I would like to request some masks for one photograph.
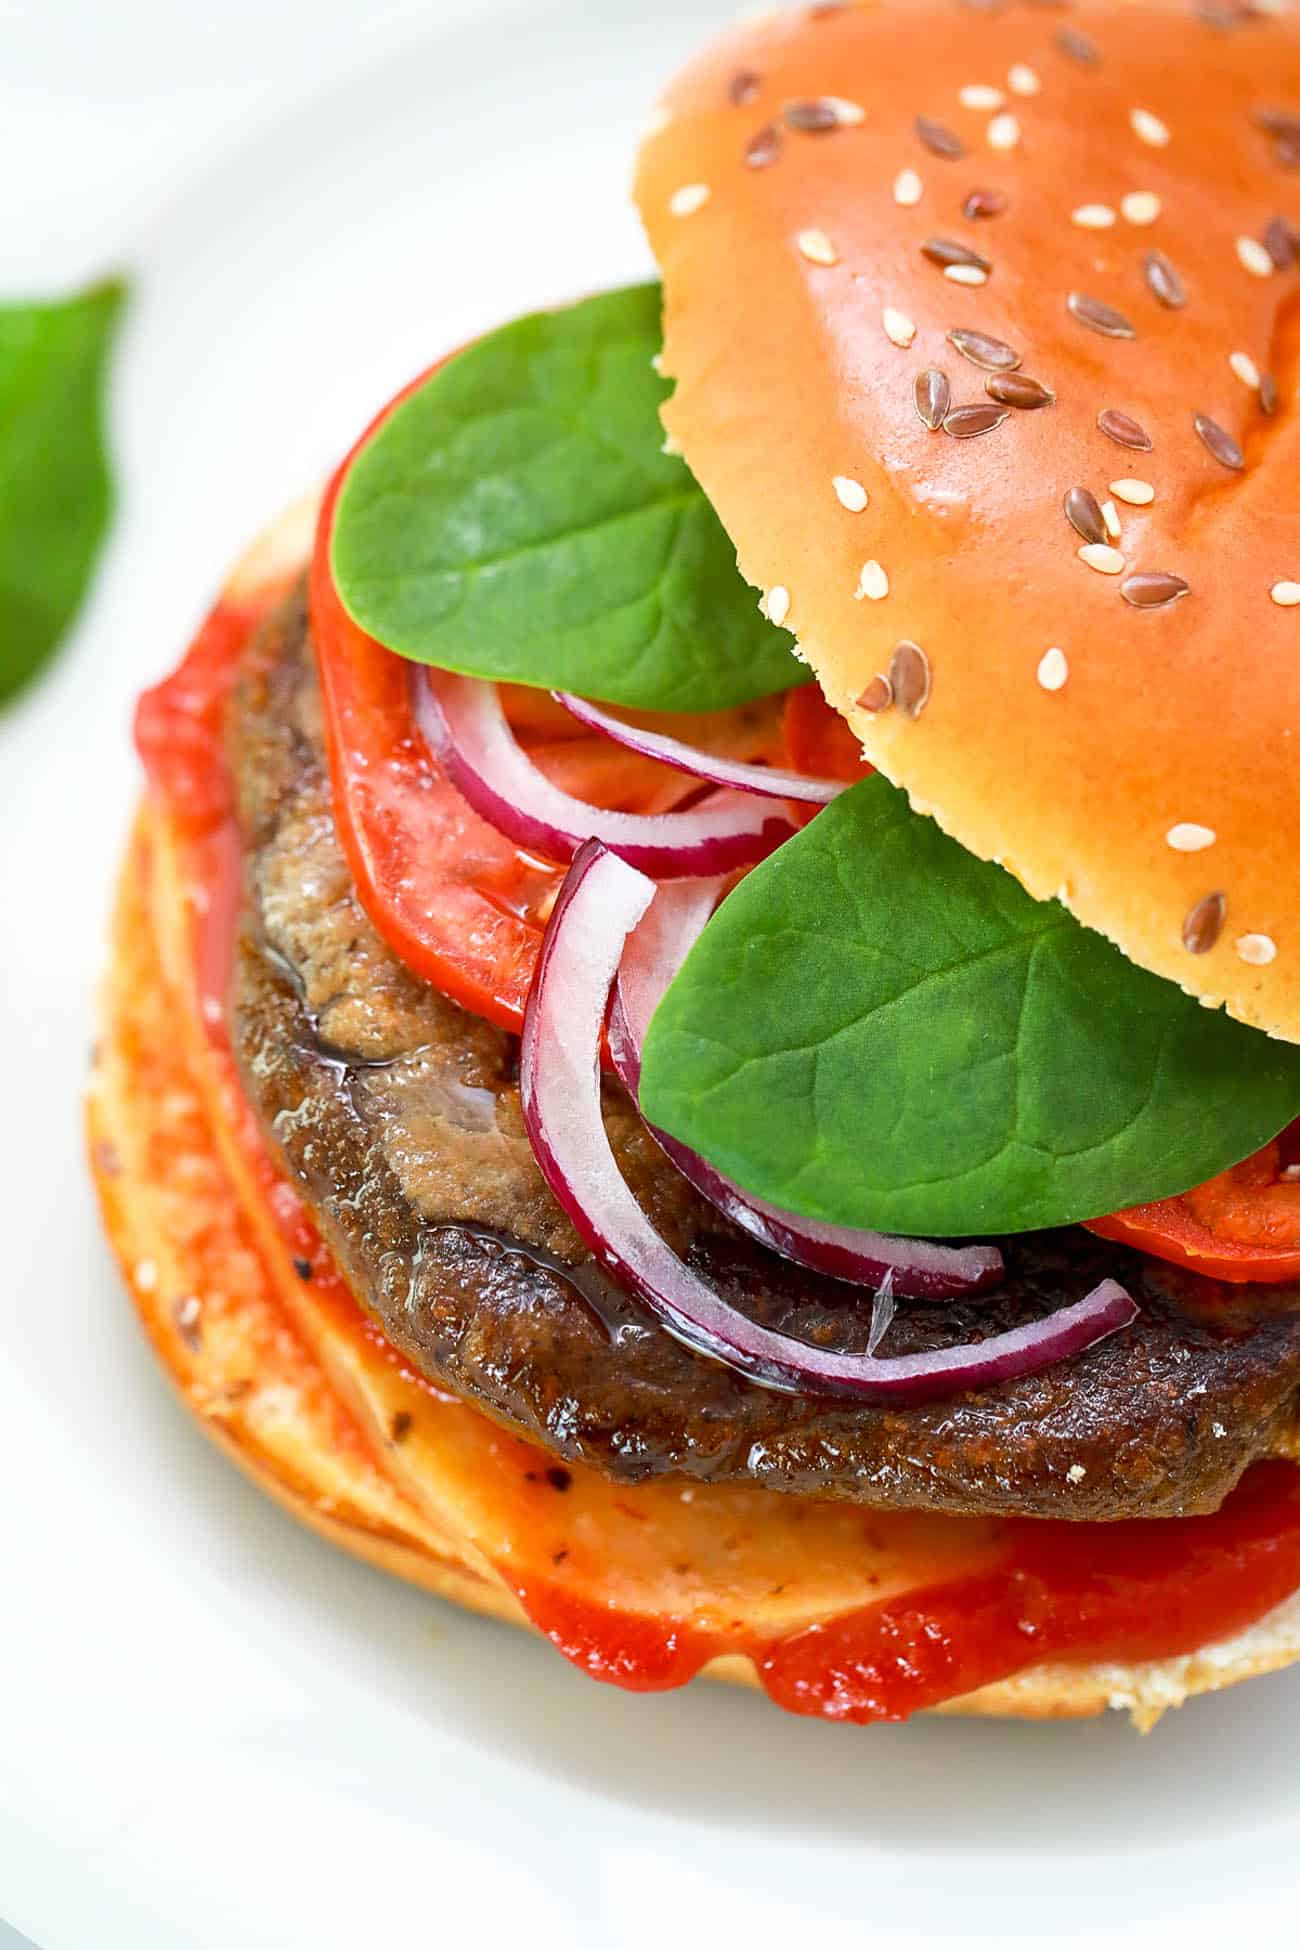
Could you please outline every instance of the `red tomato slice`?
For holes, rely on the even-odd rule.
[[[815,682],[792,691],[786,696],[783,725],[788,765],[806,775],[853,782],[871,775],[873,768],[863,759],[861,745],[845,720],[829,705]]]
[[[1281,1176],[1300,1143],[1299,1123],[1250,1158],[1179,1197],[1132,1208],[1089,1223],[1088,1230],[1209,1276],[1233,1283],[1274,1283],[1300,1279],[1300,1183]]]
[[[363,907],[386,942],[409,967],[462,1006],[510,1030],[519,1031],[544,924],[565,869],[523,853],[474,813],[432,760],[415,726],[409,689],[418,668],[387,650],[352,621],[337,594],[329,564],[330,537],[340,487],[354,454],[427,373],[401,392],[366,430],[334,475],[322,505],[310,574],[311,619],[320,677],[336,825]],[[603,806],[644,813],[666,812],[700,791],[700,782],[586,732],[546,694],[510,685],[503,690],[511,725],[542,770],[572,796]],[[700,718],[645,716],[682,738],[740,758],[781,763],[780,699]]]
[[[330,484],[322,507],[310,576],[310,609],[320,675],[336,825],[362,904],[381,935],[407,965],[458,1003],[508,1029],[519,1030],[543,925],[544,903],[560,882],[557,869],[531,861],[475,813],[431,761],[415,726],[409,697],[414,670],[354,624],[337,596],[329,566],[329,538],[346,460]]]

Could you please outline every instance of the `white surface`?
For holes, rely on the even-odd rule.
[[[642,272],[647,259],[624,197],[630,138],[655,85],[715,9],[699,0],[561,0],[528,8],[231,0],[220,8],[52,0],[0,14],[0,161],[7,187],[0,289],[50,285],[121,260],[139,276],[115,405],[124,513],[90,613],[59,669],[0,726],[6,1117],[0,1129],[0,1194],[8,1291],[0,1332],[0,1914],[49,1950],[437,1944],[659,1950],[664,1943],[875,1945],[1010,1940],[1126,1946],[1272,1938],[1300,1862],[1300,1677],[1280,1677],[1186,1709],[1142,1742],[1122,1723],[1040,1728],[936,1722],[861,1733],[787,1720],[757,1700],[714,1688],[644,1701],[590,1686],[543,1648],[391,1584],[318,1545],[246,1486],[175,1409],[137,1335],[101,1244],[79,1153],[78,1104],[108,890],[136,779],[126,731],[133,692],[170,663],[240,541],[329,464],[375,404],[433,354],[510,311]]]

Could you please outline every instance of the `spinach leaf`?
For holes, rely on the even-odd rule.
[[[480,677],[572,690],[613,704],[684,711],[721,708],[801,684],[809,674],[792,656],[790,637],[766,621],[736,567],[734,547],[681,459],[664,453],[659,410],[667,389],[650,363],[661,343],[660,288],[649,285],[604,294],[564,310],[523,318],[461,352],[398,407],[356,457],[339,498],[331,563],[344,606],[364,629],[402,656]]]
[[[109,522],[112,496],[104,445],[103,400],[107,356],[125,292],[120,282],[106,282],[60,303],[0,306],[0,702],[16,692],[50,657],[76,615],[88,585]]]
[[[1003,1234],[1080,1220],[1188,1189],[1268,1142],[1300,1109],[1300,1051],[1202,1007],[1171,983],[1138,968],[1054,902],[1036,903],[1002,868],[974,859],[877,775],[847,792],[745,880],[711,920],[654,1017],[643,1054],[642,1107],[647,1117],[756,1194],[807,1216],[915,1235]]]

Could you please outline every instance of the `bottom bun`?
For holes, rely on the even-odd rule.
[[[631,1622],[632,1632],[670,1622],[687,1640],[703,1620],[715,1643],[762,1645],[977,1564],[992,1532],[986,1520],[892,1513],[865,1527],[853,1506],[805,1501],[759,1488],[648,1483],[630,1489],[556,1460],[410,1372],[342,1289],[306,1216],[286,1199],[269,1156],[260,1152],[221,1031],[204,1022],[189,990],[196,887],[188,881],[187,838],[156,803],[138,821],[121,882],[88,1115],[90,1157],[108,1232],[145,1330],[180,1398],[229,1457],[310,1529],[361,1559],[470,1610],[534,1630],[540,1594]],[[1300,1593],[1244,1632],[1192,1654],[1144,1664],[1045,1663],[938,1707],[942,1712],[1048,1719],[1126,1708],[1141,1729],[1187,1698],[1281,1667],[1300,1657]],[[633,1684],[670,1685],[690,1675],[664,1666],[645,1679],[586,1652],[554,1628],[547,1634],[586,1669]],[[754,1661],[740,1649],[710,1658],[703,1671],[731,1683],[759,1684]]]

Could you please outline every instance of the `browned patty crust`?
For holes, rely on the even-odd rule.
[[[1249,1462],[1290,1439],[1300,1378],[1300,1287],[1227,1288],[1074,1230],[1002,1241],[1009,1273],[1004,1288],[970,1303],[902,1304],[888,1333],[887,1353],[948,1344],[1028,1320],[1109,1275],[1124,1281],[1143,1311],[1133,1328],[1047,1373],[925,1406],[887,1410],[820,1402],[759,1387],[684,1347],[604,1278],[544,1186],[522,1129],[514,1038],[465,1013],[408,972],[385,946],[360,908],[333,826],[313,657],[301,598],[286,604],[249,655],[230,733],[247,861],[246,908],[229,1006],[247,1092],[362,1304],[420,1370],[554,1452],[632,1481],[663,1473],[702,1479],[750,1478],[784,1491],[825,1493],[870,1505],[1098,1519],[1213,1509]],[[607,1124],[624,1173],[671,1244],[756,1317],[802,1337],[864,1347],[871,1312],[858,1291],[790,1267],[732,1230],[664,1161],[620,1090],[606,1086]]]

